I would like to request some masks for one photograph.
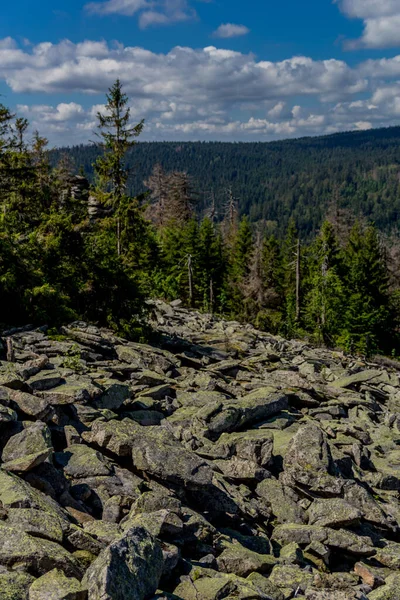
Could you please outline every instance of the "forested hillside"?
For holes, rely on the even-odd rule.
[[[400,356],[400,250],[397,236],[385,236],[367,219],[354,216],[362,204],[351,166],[362,184],[375,190],[369,213],[376,211],[381,226],[389,222],[397,203],[397,167],[393,167],[397,150],[397,130],[267,145],[219,144],[154,145],[136,143],[143,129],[143,121],[132,125],[125,95],[118,80],[107,95],[107,113],[98,115],[99,147],[95,149],[77,148],[95,174],[91,185],[65,154],[48,154],[46,140],[36,133],[32,142],[27,135],[29,123],[0,105],[0,322],[6,326],[30,323],[57,326],[76,319],[107,326],[130,338],[147,335],[143,320],[148,298],[180,299],[186,306],[252,323],[260,329],[289,337],[307,337],[313,342],[368,354],[379,352]],[[250,217],[240,214],[262,189],[273,197],[274,218],[280,220],[276,231],[256,213],[269,202],[250,204]],[[272,175],[282,188],[303,189],[294,180],[310,179],[297,201],[286,204],[273,190],[273,178],[267,179],[268,164],[275,163]],[[137,180],[137,190],[147,190],[146,194],[130,194],[128,175]],[[157,148],[165,149],[163,164],[153,164]],[[188,162],[196,166],[197,179],[186,172]],[[236,200],[248,185],[248,200]],[[200,183],[209,195],[200,195]],[[127,162],[134,163],[129,173],[126,169]],[[259,180],[252,190],[258,168]],[[346,200],[353,210],[342,207]]]
[[[128,150],[126,163],[130,170],[128,185],[129,192],[135,195],[147,189],[143,182],[147,179],[155,164],[160,163],[165,171],[186,171],[192,178],[200,199],[199,211],[209,205],[214,194],[219,216],[223,217],[229,187],[238,201],[240,214],[247,214],[252,222],[267,221],[270,232],[282,237],[291,216],[295,219],[302,237],[312,236],[320,226],[325,216],[339,207],[349,209],[357,216],[365,216],[383,231],[398,230],[400,215],[400,127],[337,134],[329,136],[264,143],[191,143],[140,143]],[[65,152],[72,158],[77,170],[82,167],[89,178],[93,178],[93,164],[101,151],[94,145],[52,151],[51,158],[55,165]]]

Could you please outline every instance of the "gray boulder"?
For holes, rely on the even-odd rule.
[[[161,548],[157,541],[143,527],[135,527],[126,532],[123,536],[108,546],[91,565],[85,575],[82,585],[87,588],[90,600],[144,600],[154,594],[158,586],[163,570],[163,556]]]

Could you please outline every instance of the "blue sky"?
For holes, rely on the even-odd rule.
[[[398,124],[400,115],[400,0],[280,0],[129,0],[42,0],[33,6],[31,0],[16,0],[0,8],[0,90],[2,101],[24,116],[54,145],[88,142],[96,125],[95,113],[103,108],[105,91],[118,76],[129,94],[133,119],[147,119],[143,140],[268,140]]]

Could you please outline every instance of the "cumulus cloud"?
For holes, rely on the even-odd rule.
[[[18,112],[27,116],[34,126],[56,144],[84,143],[93,138],[92,132],[96,127],[96,114],[104,111],[104,94],[119,76],[130,98],[132,119],[146,118],[144,139],[221,139],[264,140],[394,124],[400,114],[400,56],[388,59],[370,60],[353,67],[338,59],[314,60],[308,57],[297,56],[276,62],[259,60],[253,55],[211,46],[199,49],[178,46],[167,53],[157,53],[138,47],[111,46],[103,41],[86,41],[76,44],[66,40],[56,44],[46,42],[21,48],[13,39],[0,40],[0,80],[4,80],[15,93],[61,94],[65,100],[58,104],[19,105]]]
[[[0,47],[0,77],[16,92],[68,93],[72,91],[84,93],[104,93],[118,76],[125,85],[128,93],[139,98],[184,98],[202,103],[223,102],[235,103],[244,102],[259,102],[294,95],[318,95],[327,100],[343,97],[366,90],[367,80],[344,62],[336,59],[315,61],[307,57],[297,56],[280,62],[258,61],[253,55],[216,48],[212,46],[200,49],[177,46],[166,54],[153,52],[137,47],[110,47],[104,42],[85,42],[77,44],[64,40],[58,44],[42,43],[27,49]]]
[[[225,39],[230,38],[238,37],[246,35],[250,33],[250,29],[244,25],[233,24],[231,23],[227,23],[225,24],[221,24],[213,34],[216,37]]]
[[[161,25],[168,25],[174,23],[195,19],[197,16],[195,9],[190,6],[187,0],[108,0],[101,2],[91,2],[86,5],[85,8],[89,14],[106,15],[116,14],[126,16],[133,16],[139,13],[139,26],[144,29],[150,26]]]
[[[357,40],[351,40],[346,42],[347,49],[354,49],[359,47],[374,48],[380,48],[393,47],[400,44],[400,4],[399,0],[336,0],[342,12],[348,17],[362,19],[364,23],[364,30],[361,38]]]
[[[151,7],[151,3],[146,0],[108,0],[104,2],[94,2],[88,3],[85,7],[89,13],[102,15],[117,14],[128,16],[132,16],[140,10]]]

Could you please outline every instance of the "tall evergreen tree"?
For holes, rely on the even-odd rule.
[[[125,193],[128,175],[124,161],[127,150],[133,146],[143,129],[144,120],[133,126],[130,125],[130,107],[127,108],[129,98],[123,91],[121,82],[118,78],[107,94],[107,101],[104,114],[99,111],[97,115],[99,131],[98,135],[101,140],[100,145],[104,150],[104,154],[95,162],[95,168],[100,188],[106,194],[105,198],[113,207],[116,219],[118,255],[121,255],[121,202]]]
[[[295,220],[291,217],[285,239],[283,243],[282,256],[283,284],[283,292],[285,300],[284,315],[284,333],[289,336],[293,335],[299,324],[299,279],[298,267],[301,259],[298,232],[296,227]]]
[[[345,303],[345,290],[341,276],[342,272],[340,250],[333,226],[330,222],[325,221],[317,238],[313,244],[308,255],[309,261],[309,276],[308,285],[309,289],[305,301],[305,321],[307,329],[314,332],[319,342],[323,342],[330,345],[334,344],[343,327],[343,310]]]
[[[391,350],[388,346],[387,334],[389,314],[388,273],[385,254],[379,239],[377,230],[371,225],[364,228],[357,222],[351,232],[344,256],[347,274],[347,309],[345,315],[347,344],[350,349],[355,349],[367,353],[378,350]]]

